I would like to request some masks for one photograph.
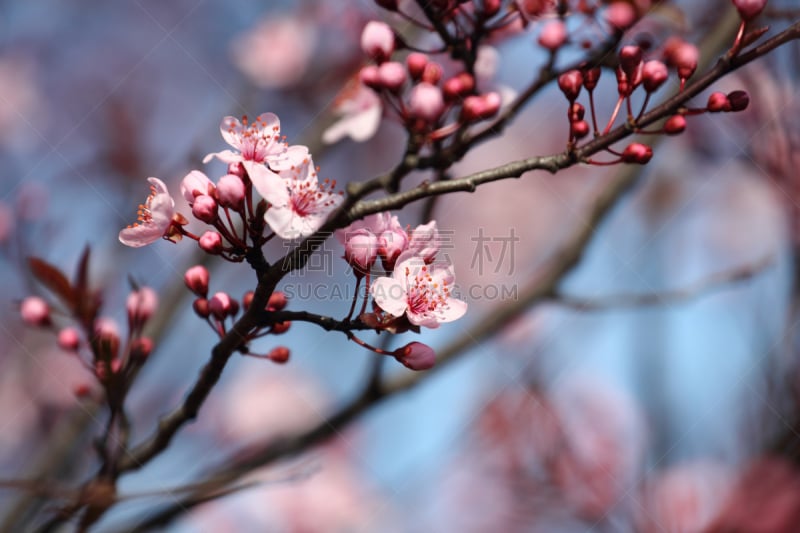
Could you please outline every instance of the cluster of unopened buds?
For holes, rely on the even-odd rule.
[[[187,287],[196,297],[192,304],[194,312],[208,323],[212,330],[221,338],[228,332],[229,324],[233,322],[240,311],[247,311],[251,304],[254,294],[251,290],[245,293],[241,300],[237,300],[225,292],[219,291],[209,296],[210,275],[205,266],[197,265],[188,269],[184,275],[184,281]],[[291,325],[291,321],[275,321],[265,328],[255,331],[248,336],[243,346],[249,346],[250,341],[270,334],[277,335],[287,332]],[[277,363],[284,363],[288,361],[290,354],[289,349],[283,346],[278,346],[265,354],[258,354],[243,350],[244,355],[270,360]],[[283,310],[289,301],[282,291],[275,291],[270,296],[265,311],[270,312],[277,312]]]
[[[67,353],[72,354],[91,372],[104,390],[123,394],[154,348],[153,340],[143,334],[144,328],[158,308],[158,297],[155,291],[148,287],[133,288],[127,297],[127,334],[123,342],[119,326],[115,320],[106,316],[98,316],[99,300],[96,294],[87,291],[81,294],[70,286],[71,297],[62,293],[61,304],[69,310],[65,313],[58,313],[50,303],[38,296],[29,296],[20,302],[20,315],[27,325],[51,331],[55,334],[58,346]],[[85,383],[76,387],[74,393],[81,398],[92,394],[92,387]]]
[[[376,63],[363,67],[359,76],[361,83],[378,94],[388,109],[393,110],[409,131],[427,134],[429,140],[440,139],[452,134],[462,125],[473,123],[494,116],[500,108],[501,98],[497,92],[491,91],[479,94],[475,75],[464,70],[445,78],[442,65],[429,59],[427,54],[419,52],[408,53],[403,62],[390,60],[398,44],[394,31],[384,22],[371,21],[364,28],[361,39],[362,50]]]
[[[558,85],[569,104],[567,114],[569,125],[568,150],[574,149],[579,141],[593,131],[595,137],[608,134],[615,124],[624,104],[627,116],[627,123],[635,133],[677,135],[686,129],[686,116],[707,113],[727,111],[741,111],[747,108],[749,101],[748,93],[738,90],[727,94],[715,92],[710,95],[705,108],[680,108],[656,130],[646,130],[638,126],[638,122],[646,112],[652,96],[669,79],[671,66],[679,79],[679,90],[683,90],[687,79],[693,75],[697,67],[699,54],[695,46],[674,36],[665,43],[659,58],[646,59],[644,49],[638,45],[626,45],[621,48],[618,55],[618,65],[615,71],[618,96],[616,103],[604,127],[600,129],[594,94],[602,72],[600,66],[569,70],[558,77]],[[622,163],[646,164],[653,156],[651,147],[639,142],[633,142],[620,152],[610,148],[606,150],[617,158],[610,161],[586,160],[588,164],[607,165]],[[587,91],[591,124],[585,118],[586,108],[577,100],[583,89]],[[633,97],[638,89],[643,89],[644,95],[638,109],[634,109]]]

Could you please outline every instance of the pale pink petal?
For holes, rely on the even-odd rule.
[[[207,154],[203,159],[203,163],[205,164],[209,162],[214,158],[218,159],[224,163],[229,164],[235,163],[243,161],[243,157],[239,154],[230,150],[223,150],[223,151],[212,153]]]
[[[220,131],[221,135],[227,144],[239,150],[241,149],[240,142],[241,135],[243,128],[241,122],[236,117],[230,116],[225,116],[220,123]]]
[[[439,321],[436,317],[431,314],[426,313],[424,314],[418,314],[413,312],[409,310],[407,313],[407,317],[410,323],[417,326],[426,327],[431,329],[435,329],[439,327]]]
[[[407,309],[405,286],[393,278],[385,277],[378,277],[372,284],[370,288],[370,292],[376,304],[389,314],[398,317],[403,315]]]
[[[279,175],[269,170],[262,164],[244,160],[243,164],[254,187],[259,194],[267,201],[276,206],[286,206],[289,201],[289,193],[285,182]]]
[[[270,158],[268,162],[271,169],[277,172],[283,171],[287,171],[294,167],[304,164],[306,161],[311,159],[308,148],[302,145],[291,145],[279,154]]]
[[[442,323],[454,321],[464,316],[467,310],[467,303],[463,301],[451,297],[447,299],[445,304],[441,308],[437,309],[438,321]]]
[[[265,220],[271,229],[280,237],[284,239],[295,239],[299,237],[303,234],[303,219],[290,208],[286,206],[274,206],[269,208],[265,216]]]
[[[153,243],[162,237],[164,233],[164,229],[151,225],[137,225],[121,230],[119,234],[119,241],[123,244],[132,247],[141,247]]]

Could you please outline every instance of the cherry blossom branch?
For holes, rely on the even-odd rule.
[[[280,311],[264,313],[262,316],[267,317],[270,323],[276,322],[293,321],[301,321],[315,324],[327,331],[334,331],[345,332],[374,329],[374,327],[366,324],[358,320],[341,320],[305,311]]]
[[[424,183],[410,190],[396,193],[380,199],[359,202],[348,211],[345,218],[347,223],[373,213],[401,208],[414,201],[431,196],[447,194],[455,192],[474,192],[478,186],[500,180],[520,177],[523,173],[535,170],[546,170],[553,173],[582,162],[635,132],[635,128],[642,128],[672,115],[694,97],[727,74],[736,70],[788,42],[800,38],[800,22],[796,22],[788,28],[761,44],[733,58],[721,57],[711,69],[691,83],[686,85],[684,89],[642,116],[635,124],[626,123],[578,147],[573,151],[553,155],[528,158],[452,180],[433,183]]]
[[[639,167],[627,167],[606,186],[595,200],[589,210],[587,219],[552,257],[539,277],[521,292],[520,299],[510,304],[505,302],[480,320],[471,330],[437,352],[437,365],[427,373],[416,373],[365,389],[360,395],[319,424],[295,435],[276,439],[267,443],[255,452],[248,454],[235,454],[229,459],[221,463],[221,467],[210,474],[205,481],[222,486],[232,482],[254,469],[270,463],[278,459],[294,455],[329,438],[370,408],[374,407],[384,399],[411,388],[422,381],[434,371],[439,371],[450,361],[498,332],[512,320],[537,303],[553,296],[561,279],[579,263],[596,227],[612,209],[628,189],[635,183],[639,173]],[[162,526],[194,506],[207,500],[206,494],[199,493],[190,496],[173,505],[168,506],[138,525],[145,529]]]
[[[416,200],[457,191],[473,191],[483,183],[520,176],[529,170],[542,169],[554,172],[583,161],[589,156],[630,135],[638,127],[644,127],[675,112],[686,102],[725,74],[742,66],[800,35],[800,23],[796,23],[771,39],[733,58],[723,58],[705,75],[686,86],[685,90],[643,116],[636,124],[626,124],[569,152],[523,160],[454,180],[422,185],[411,190],[392,194],[381,200],[361,201],[362,197],[379,186],[386,188],[390,180],[380,179],[347,189],[351,194],[340,210],[319,230],[322,235],[368,214],[401,207]],[[253,309],[262,309],[280,279],[291,270],[302,268],[310,255],[321,245],[321,239],[310,242],[306,241],[276,263],[268,264],[260,251],[248,259],[258,275],[258,283],[252,305],[213,349],[211,358],[181,405],[161,420],[154,434],[132,450],[119,461],[117,472],[137,469],[167,448],[176,432],[187,422],[194,418],[233,353],[243,348],[244,339],[259,325],[259,314]],[[485,339],[522,308],[552,296],[558,281],[578,263],[593,232],[590,224],[577,232],[533,285],[523,304],[502,308],[500,312],[480,324],[475,333],[479,340]],[[349,421],[379,398],[414,385],[420,379],[418,375],[412,379],[393,382],[386,388],[361,397],[349,407],[339,412],[336,421]],[[629,177],[616,179],[600,196],[592,208],[590,220],[599,221],[606,215],[636,178]],[[440,365],[469,347],[475,340],[464,336],[440,354]],[[289,451],[303,448],[297,443],[316,442],[332,431],[333,424],[323,428],[316,428],[301,441],[287,440],[296,447],[288,446]],[[401,172],[407,172],[415,167],[413,160],[404,158],[400,166]],[[287,449],[285,442],[278,450]]]

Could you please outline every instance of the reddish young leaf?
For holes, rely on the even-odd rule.
[[[31,271],[34,277],[58,297],[71,309],[74,308],[76,301],[76,294],[65,275],[59,269],[43,260],[35,257],[30,257],[28,261]]]

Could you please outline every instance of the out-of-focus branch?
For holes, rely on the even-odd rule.
[[[683,302],[696,298],[709,291],[719,290],[739,282],[748,280],[758,275],[773,264],[775,259],[771,256],[767,256],[755,262],[732,269],[715,273],[681,288],[659,292],[635,294],[620,294],[594,298],[584,298],[557,292],[549,299],[555,304],[580,311],[599,311],[618,308],[656,306]]]

